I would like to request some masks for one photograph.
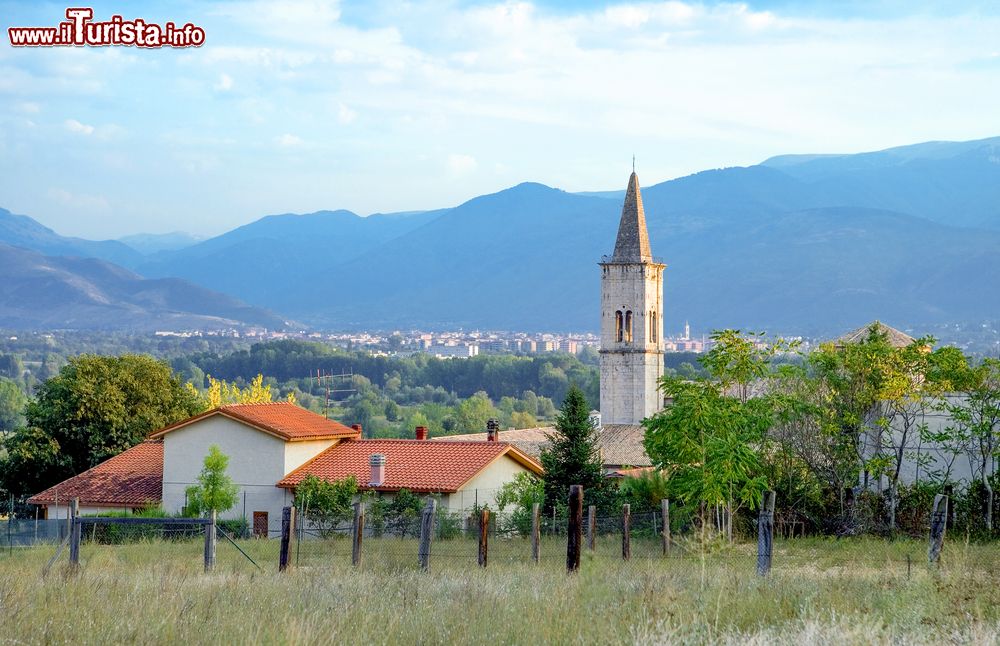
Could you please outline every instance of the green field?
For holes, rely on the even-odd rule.
[[[709,554],[656,558],[652,543],[636,545],[638,556],[626,564],[615,558],[617,545],[607,540],[597,555],[584,554],[580,573],[568,576],[562,568],[562,541],[546,538],[541,565],[520,556],[526,543],[494,541],[492,561],[486,571],[476,567],[472,541],[443,541],[436,544],[429,574],[415,568],[415,544],[397,539],[367,539],[365,565],[359,570],[350,567],[347,541],[303,543],[298,570],[277,574],[277,541],[240,542],[265,569],[259,571],[224,541],[218,545],[218,566],[212,574],[203,574],[200,541],[113,546],[83,545],[79,572],[68,572],[64,556],[44,578],[41,573],[55,548],[39,546],[0,554],[0,644],[75,643],[505,644],[638,643],[998,643],[1000,632],[1000,547],[949,541],[940,568],[927,568],[925,542],[905,541],[800,539],[777,544],[772,575],[764,580],[754,575],[754,545],[741,545]]]

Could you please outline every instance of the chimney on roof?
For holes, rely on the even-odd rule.
[[[386,458],[384,454],[372,454],[370,457],[370,467],[371,471],[370,475],[369,486],[381,486],[385,480],[385,472]]]
[[[415,426],[415,436],[417,440],[427,440],[428,435],[427,431],[427,427],[423,426]]]
[[[492,418],[487,421],[487,441],[492,442],[498,441],[498,435],[500,427],[500,420]]]
[[[362,435],[362,425],[360,424],[353,424],[352,423],[351,428],[357,432],[359,436]]]

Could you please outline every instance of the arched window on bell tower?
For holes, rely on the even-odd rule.
[[[615,337],[617,342],[623,342],[623,313],[619,310],[615,312]]]
[[[626,343],[632,343],[633,339],[632,326],[632,311],[628,310],[625,314],[625,329],[624,334]]]
[[[657,317],[657,313],[655,312],[651,312],[650,319],[650,341],[654,344],[658,342]]]

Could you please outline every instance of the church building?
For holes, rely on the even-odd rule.
[[[664,354],[662,309],[663,273],[665,266],[652,256],[637,175],[634,171],[630,176],[613,254],[602,259],[601,268],[600,410],[602,423],[606,425],[634,425],[661,410],[663,406],[663,398],[657,387],[663,374]]]

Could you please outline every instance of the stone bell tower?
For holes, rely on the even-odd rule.
[[[613,255],[602,257],[601,269],[600,409],[602,424],[635,424],[662,409],[663,397],[656,387],[663,374],[662,293],[664,264],[657,262],[651,254],[642,201],[637,175],[633,171],[629,180]]]

